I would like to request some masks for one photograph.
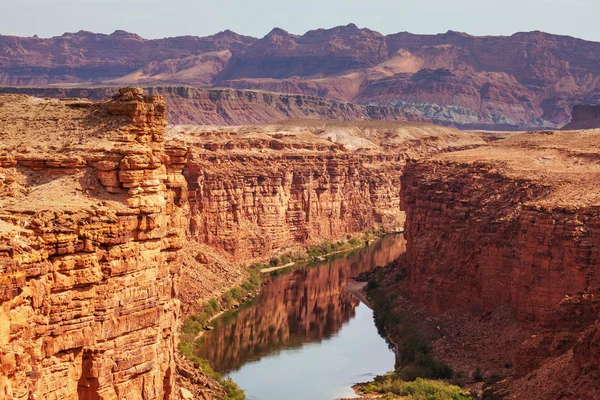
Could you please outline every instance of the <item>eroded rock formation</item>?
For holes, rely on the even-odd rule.
[[[228,127],[209,129],[200,127],[176,126],[169,128],[169,137],[185,142],[190,148],[184,174],[188,183],[191,212],[190,231],[196,241],[225,252],[238,261],[269,258],[279,250],[297,245],[332,240],[370,228],[396,231],[404,226],[404,213],[399,209],[400,187],[399,177],[407,159],[441,151],[475,146],[483,143],[480,138],[451,129],[430,125],[390,122],[355,122],[293,121],[280,124],[244,127]],[[180,294],[193,305],[201,295],[187,279],[182,282]],[[208,256],[205,251],[199,251],[201,260]]]
[[[199,87],[227,87],[316,96],[360,104],[399,107],[435,122],[477,129],[518,130],[533,128],[558,128],[570,120],[573,104],[598,103],[600,44],[570,37],[537,32],[523,32],[501,37],[479,37],[453,31],[435,35],[417,35],[405,32],[385,35],[351,24],[328,29],[316,29],[299,36],[276,28],[260,39],[243,36],[227,31],[203,38],[189,36],[163,39],[149,40],[120,30],[108,35],[81,31],[47,39],[0,36],[0,85],[35,86],[66,84],[99,85],[191,85]],[[247,119],[239,123],[251,123],[256,121]]]
[[[0,96],[2,107],[2,141],[0,177],[1,206],[0,219],[0,364],[0,397],[14,399],[147,399],[170,398],[174,390],[175,362],[175,334],[180,310],[173,282],[178,269],[177,254],[184,241],[188,208],[185,199],[186,184],[181,174],[184,159],[176,148],[164,149],[165,101],[159,96],[143,96],[140,90],[121,90],[110,102],[97,104],[81,101],[44,101],[23,96]],[[69,147],[71,139],[83,144]]]
[[[298,94],[287,94],[248,90],[224,89],[201,89],[184,86],[158,86],[144,88],[148,93],[164,96],[168,106],[168,119],[171,124],[214,125],[238,125],[272,123],[292,118],[297,119],[319,119],[349,121],[360,120],[381,120],[427,122],[429,119],[399,108],[370,105],[366,106],[318,97]],[[66,98],[87,98],[94,101],[100,101],[110,97],[114,92],[114,87],[88,87],[67,88],[47,87],[43,88],[17,87],[0,87],[0,93],[25,94],[37,97]]]
[[[571,122],[562,128],[564,130],[570,130],[593,129],[600,128],[600,105],[593,105],[590,104],[586,105],[574,105],[573,110]]]

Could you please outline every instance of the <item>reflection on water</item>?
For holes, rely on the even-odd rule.
[[[347,379],[367,380],[353,375],[361,372],[339,363],[358,363],[361,368],[370,368],[363,373],[381,373],[393,368],[394,360],[384,341],[378,335],[373,323],[371,310],[362,305],[345,289],[348,279],[376,265],[381,265],[398,257],[405,249],[405,240],[399,235],[388,237],[356,253],[321,263],[316,266],[299,268],[283,274],[274,273],[269,277],[255,301],[218,319],[214,331],[204,334],[197,349],[197,355],[208,360],[214,369],[224,374],[229,374],[246,390],[249,397],[262,400],[273,399],[297,399],[319,398],[328,399],[334,393],[332,385],[344,385],[344,395],[353,396],[349,386],[355,382]],[[324,381],[321,389],[313,384],[311,390],[318,390],[309,397],[306,388],[284,387],[285,375],[278,378],[283,390],[293,390],[287,394],[274,388],[273,374],[285,374],[285,370],[295,381],[304,374],[308,374],[304,379]],[[258,396],[244,385],[244,380],[260,389],[262,376],[262,386],[268,386],[269,391]],[[321,369],[330,361],[334,361],[327,371]],[[283,359],[288,366],[280,365]]]

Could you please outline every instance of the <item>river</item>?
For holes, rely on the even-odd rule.
[[[214,330],[203,335],[197,348],[197,355],[208,360],[211,366],[226,377],[231,377],[245,391],[249,400],[330,400],[356,397],[351,387],[355,383],[371,380],[375,376],[394,369],[394,355],[383,338],[378,335],[373,319],[373,312],[346,290],[348,279],[377,265],[382,265],[398,257],[405,249],[405,241],[401,235],[389,235],[364,249],[323,262],[293,269],[273,272],[265,278],[265,283],[257,297],[237,310],[225,314],[214,321]]]

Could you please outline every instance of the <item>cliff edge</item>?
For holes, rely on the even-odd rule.
[[[572,117],[570,122],[561,129],[563,130],[574,130],[591,129],[600,128],[600,105],[594,105],[589,104],[585,105],[574,105],[573,110]]]

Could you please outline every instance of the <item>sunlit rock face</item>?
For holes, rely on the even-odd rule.
[[[412,298],[435,313],[469,310],[492,312],[499,307],[509,305],[518,323],[534,332],[519,348],[514,363],[515,381],[508,384],[508,393],[519,398],[549,398],[567,390],[575,399],[596,392],[598,378],[598,290],[600,286],[599,213],[600,198],[596,189],[600,177],[598,145],[600,141],[600,130],[526,133],[477,149],[445,154],[407,164],[402,177],[402,207],[407,212],[406,231],[407,244],[406,263],[408,276],[406,286]]]
[[[174,146],[166,150],[163,141],[166,107],[162,97],[144,95],[139,89],[123,89],[109,102],[97,104],[79,101],[47,101],[18,96],[0,97],[5,113],[16,112],[10,116],[11,126],[3,126],[6,142],[0,153],[0,190],[2,194],[0,218],[0,397],[15,399],[147,399],[170,398],[175,382],[175,331],[179,314],[179,304],[175,297],[173,278],[178,269],[177,257],[185,235],[187,209],[185,180],[181,177],[181,150]],[[22,143],[19,148],[9,149],[12,143]]]

